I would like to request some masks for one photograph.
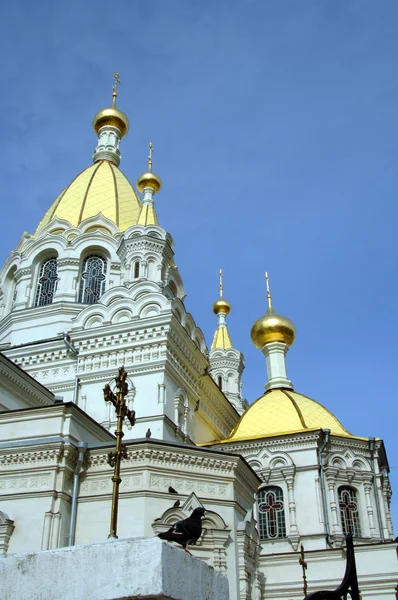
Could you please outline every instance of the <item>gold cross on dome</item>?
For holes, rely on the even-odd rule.
[[[219,271],[219,275],[220,279],[219,282],[220,298],[222,298],[223,294],[223,272],[221,268]]]
[[[270,291],[270,287],[269,280],[268,272],[265,272],[266,285],[267,297],[268,306],[268,310],[271,314],[272,310],[272,299]]]
[[[148,143],[149,149],[148,164],[148,168],[150,172],[152,168],[152,154],[154,151],[152,142],[150,142]]]
[[[119,78],[119,73],[117,72],[113,74],[113,75],[115,79],[115,82],[113,86],[113,95],[112,93],[113,99],[113,106],[115,105],[116,99],[118,95],[118,87],[121,83],[120,79]]]

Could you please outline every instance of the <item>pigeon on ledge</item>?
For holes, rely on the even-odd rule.
[[[168,491],[171,494],[178,494],[178,492],[171,486],[169,486]]]
[[[205,511],[204,507],[199,507],[194,509],[190,517],[175,523],[172,526],[168,531],[158,534],[158,537],[163,540],[172,541],[176,542],[183,546],[184,550],[189,553],[190,553],[188,548],[189,544],[194,544],[200,538],[202,531],[202,525],[201,521]]]

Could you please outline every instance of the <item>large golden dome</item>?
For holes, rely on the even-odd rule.
[[[322,429],[330,429],[332,434],[347,437],[355,437],[347,431],[334,415],[321,404],[312,399],[293,391],[282,389],[273,389],[267,392],[250,406],[242,416],[228,438],[222,442],[235,442],[279,435],[298,433]]]
[[[84,220],[101,212],[104,216],[112,221],[123,231],[137,223],[141,208],[141,201],[131,184],[122,172],[112,162],[103,160],[96,162],[78,175],[61,193],[46,212],[37,229],[36,234],[52,220],[56,217],[69,221],[72,226],[77,226]]]

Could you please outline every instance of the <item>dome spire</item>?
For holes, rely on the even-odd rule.
[[[267,294],[268,314],[274,313],[273,312],[272,301],[272,297],[270,292],[270,288],[268,272],[265,272],[266,286]]]
[[[112,90],[112,103],[110,107],[100,110],[95,116],[93,120],[93,127],[98,136],[98,141],[97,146],[94,151],[93,160],[94,163],[101,160],[107,160],[118,166],[121,158],[119,147],[121,138],[127,134],[129,129],[129,121],[126,115],[116,107],[116,99],[118,96],[118,87],[121,83],[118,72],[113,74],[115,80]]]
[[[158,225],[158,221],[154,205],[154,200],[153,196],[161,189],[162,183],[160,177],[152,172],[152,163],[153,165],[152,157],[154,150],[152,142],[149,142],[148,170],[139,177],[137,181],[137,186],[140,192],[144,194],[143,203],[137,224],[145,226],[152,225]]]
[[[287,379],[286,361],[285,357],[289,347],[293,344],[295,337],[295,328],[293,323],[288,318],[274,312],[270,290],[268,271],[265,273],[267,296],[267,310],[266,314],[258,319],[253,326],[251,332],[251,338],[254,344],[257,348],[261,349],[265,356],[267,361],[268,381],[266,385],[266,390],[276,388],[284,388],[293,389],[292,383]]]
[[[232,342],[226,324],[226,317],[229,313],[231,309],[231,305],[223,297],[223,273],[221,268],[219,271],[219,300],[216,301],[213,306],[213,311],[218,317],[218,325],[212,343],[211,350],[220,349],[225,350],[232,347]]]
[[[115,108],[116,106],[116,99],[118,95],[118,91],[117,89],[121,82],[119,78],[119,73],[117,72],[113,74],[113,75],[115,79],[114,86],[113,84],[112,103],[112,107]]]

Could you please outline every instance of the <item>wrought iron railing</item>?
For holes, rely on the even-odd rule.
[[[346,548],[347,552],[346,561],[346,571],[342,582],[338,588],[332,591],[316,591],[306,596],[304,600],[347,600],[347,598],[351,598],[351,600],[361,600],[360,591],[359,593],[354,550],[352,535],[351,534],[346,536]]]

